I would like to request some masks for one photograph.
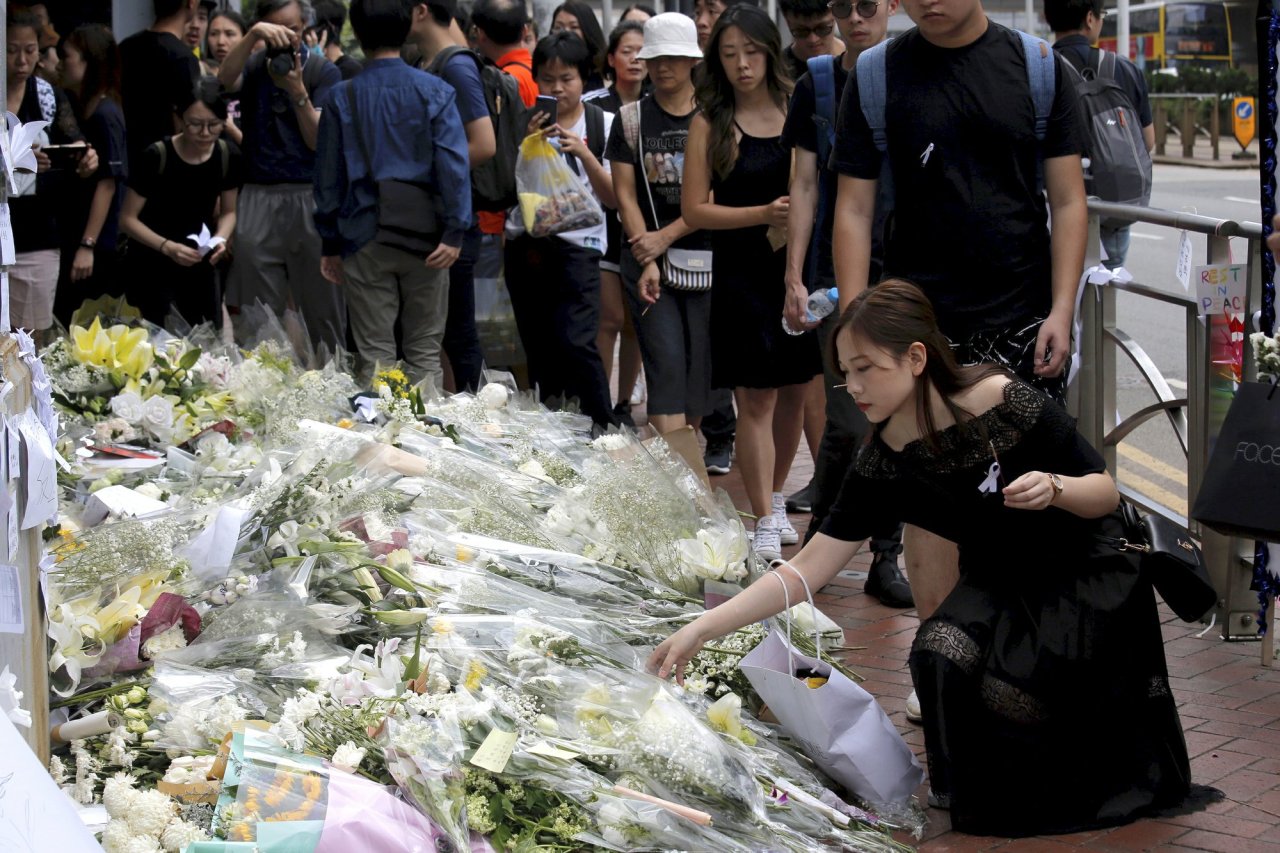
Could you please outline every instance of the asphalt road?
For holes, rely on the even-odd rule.
[[[1261,217],[1258,171],[1254,170],[1220,170],[1156,164],[1151,206],[1225,219],[1259,221]],[[1184,514],[1186,510],[1186,459],[1166,417],[1145,423],[1121,444],[1118,455],[1120,480]],[[1184,391],[1187,376],[1184,320],[1181,309],[1122,293],[1117,299],[1118,324],[1141,344],[1177,393]],[[1132,230],[1132,241],[1125,265],[1137,281],[1174,293],[1185,293],[1175,274],[1179,235],[1175,229],[1137,223]],[[1122,418],[1157,399],[1126,356],[1117,358],[1118,385],[1117,404]],[[1206,264],[1206,244],[1203,235],[1193,235],[1193,265]],[[1246,261],[1246,241],[1232,239],[1232,260]]]

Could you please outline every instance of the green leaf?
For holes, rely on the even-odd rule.
[[[200,349],[196,348],[192,348],[183,354],[178,363],[179,369],[189,369],[195,366],[199,359],[202,353]]]

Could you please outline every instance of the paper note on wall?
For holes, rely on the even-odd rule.
[[[78,815],[75,805],[67,794],[61,791],[6,715],[0,713],[0,851],[57,851],[61,853],[101,853],[101,848]]]
[[[23,634],[25,630],[21,589],[21,580],[18,568],[12,565],[0,564],[0,633]]]
[[[34,527],[51,517],[57,508],[56,464],[54,460],[54,451],[47,434],[35,415],[28,411],[18,416],[19,427],[22,437],[23,459],[22,476],[24,500],[21,525],[24,530]]]

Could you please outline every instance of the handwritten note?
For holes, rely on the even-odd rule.
[[[518,739],[518,734],[495,728],[488,735],[469,762],[476,766],[494,773],[502,773],[509,761]]]
[[[10,310],[10,284],[7,270],[0,273],[0,332],[7,332],[11,329]]]
[[[12,565],[0,564],[0,633],[21,634],[25,632],[21,591],[21,581],[17,567]]]
[[[1185,289],[1189,291],[1191,271],[1193,256],[1192,243],[1189,233],[1183,229],[1179,237],[1179,245],[1175,269],[1175,276]]]
[[[16,417],[21,432],[24,462],[22,469],[24,488],[24,501],[21,525],[23,529],[29,529],[42,523],[56,512],[57,500],[56,465],[54,459],[54,451],[47,434],[35,415],[28,411]]]
[[[561,749],[543,741],[539,742],[528,748],[527,752],[544,757],[572,760],[578,758],[579,754],[565,749]]]
[[[1243,315],[1247,296],[1247,273],[1245,264],[1196,266],[1194,274],[1199,315],[1207,316]]]
[[[56,786],[51,777],[6,715],[0,713],[0,849],[19,851],[56,850],[62,853],[86,853],[102,850],[82,821],[71,798]]]
[[[10,210],[8,203],[0,203],[0,263],[6,266],[11,265],[16,261],[15,247]]]

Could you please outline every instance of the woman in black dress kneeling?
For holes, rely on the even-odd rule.
[[[1123,536],[1118,492],[1098,453],[1077,432],[1073,421],[1057,404],[993,366],[957,367],[925,296],[912,284],[891,280],[858,295],[838,324],[832,356],[848,381],[847,390],[877,429],[851,469],[835,509],[792,563],[817,591],[845,566],[877,524],[886,519],[912,523],[960,544],[960,582],[918,633],[909,659],[923,709],[933,803],[950,808],[954,830],[1006,836],[1065,833],[1118,824],[1183,801],[1189,790],[1189,759],[1168,681],[1154,592],[1130,556],[1103,545],[1100,538]],[[706,641],[781,611],[784,601],[776,580],[768,579],[707,613],[662,643],[649,663],[663,677],[682,668]],[[780,572],[794,601],[805,592],[792,572]]]

